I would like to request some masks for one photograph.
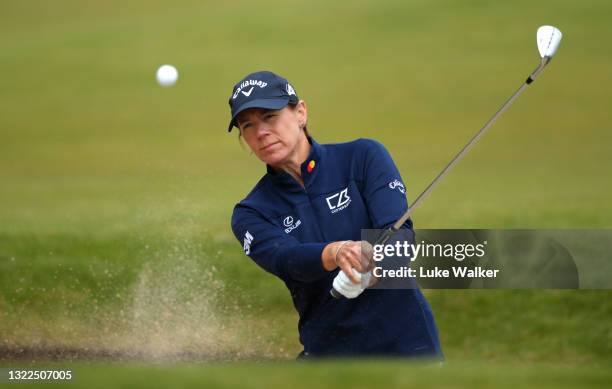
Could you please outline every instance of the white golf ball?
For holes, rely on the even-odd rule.
[[[175,84],[178,78],[178,71],[174,66],[167,64],[160,66],[156,73],[156,78],[158,83],[162,86],[166,87],[171,86]]]

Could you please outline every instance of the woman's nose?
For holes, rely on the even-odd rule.
[[[260,121],[256,126],[256,133],[258,137],[262,137],[267,135],[270,133],[270,129],[268,124],[263,121]]]

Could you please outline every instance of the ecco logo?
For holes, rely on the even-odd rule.
[[[254,237],[247,231],[246,230],[245,236],[243,242],[243,248],[245,252],[246,256],[250,254],[250,248],[251,244],[253,241]]]
[[[396,188],[403,194],[405,194],[405,188],[404,186],[399,180],[395,179],[394,181],[389,183],[388,185],[390,189],[394,189]]]
[[[332,214],[347,208],[351,201],[351,199],[348,195],[348,187],[340,192],[326,198],[327,203],[330,210]]]
[[[297,220],[294,225],[294,220],[292,216],[287,216],[283,221],[284,226],[288,228],[284,230],[287,234],[301,225],[301,220]]]

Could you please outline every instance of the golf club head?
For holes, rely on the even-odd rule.
[[[537,33],[537,44],[540,56],[543,59],[547,58],[550,59],[554,56],[559,46],[560,42],[562,38],[562,34],[560,30],[555,27],[546,25],[538,28]]]

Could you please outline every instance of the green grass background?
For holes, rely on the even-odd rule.
[[[308,105],[310,133],[322,144],[369,136],[385,143],[403,174],[409,198],[413,200],[465,141],[484,123],[538,64],[534,33],[540,24],[555,24],[565,33],[557,58],[434,192],[413,218],[418,228],[612,228],[612,184],[609,173],[612,163],[611,69],[612,7],[608,1],[422,1],[271,1],[89,2],[5,1],[0,4],[0,322],[0,344],[7,346],[65,346],[141,350],[154,359],[197,350],[221,359],[289,359],[299,352],[295,314],[283,284],[256,267],[244,254],[228,227],[232,209],[264,172],[263,166],[238,141],[236,133],[226,134],[231,86],[247,72],[268,68],[287,77]],[[612,361],[612,304],[609,291],[446,291],[426,292],[436,315],[449,367],[440,368],[440,384],[477,386],[470,381],[486,370],[485,376],[506,373],[505,365],[545,372],[544,381],[562,370],[565,377],[590,377],[596,386],[599,369]],[[247,374],[264,369],[258,379],[276,379],[267,374],[277,362],[175,368],[179,377],[214,377],[239,368]],[[396,368],[375,363],[363,365],[280,365],[287,375],[341,368],[353,372],[371,369],[379,375]],[[174,88],[161,88],[154,82],[154,70],[165,62],[178,67],[181,78]],[[244,376],[236,373],[223,383],[243,386]],[[459,369],[472,379],[455,381]],[[333,383],[333,375],[321,373],[320,379]],[[104,375],[89,367],[92,378]]]

